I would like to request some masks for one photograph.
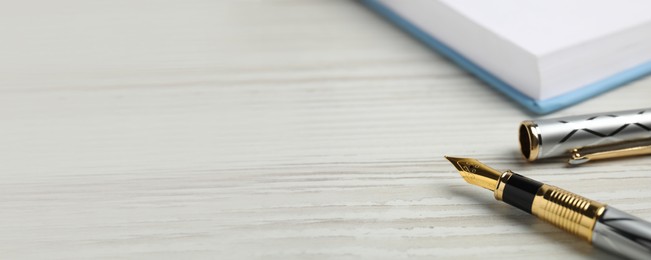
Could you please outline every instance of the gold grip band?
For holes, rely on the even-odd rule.
[[[590,242],[592,241],[592,232],[597,220],[605,210],[605,204],[600,203],[569,192],[554,186],[547,185],[545,184],[539,188],[532,205],[532,214],[556,226],[580,237]]]

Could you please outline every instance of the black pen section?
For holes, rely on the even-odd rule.
[[[503,192],[502,200],[507,203],[520,209],[531,214],[532,213],[531,209],[536,194],[539,188],[544,184],[528,178],[518,174],[513,173],[511,177],[506,181]]]

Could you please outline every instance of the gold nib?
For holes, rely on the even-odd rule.
[[[498,171],[487,166],[475,159],[469,158],[459,158],[446,156],[444,157],[454,165],[466,182],[475,185],[494,191],[497,189],[498,182],[502,172]]]

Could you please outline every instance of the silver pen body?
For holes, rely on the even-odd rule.
[[[601,217],[597,220],[593,230],[592,241],[593,245],[610,252],[624,256],[631,259],[651,259],[651,223],[622,211],[612,207],[607,206],[605,211]]]

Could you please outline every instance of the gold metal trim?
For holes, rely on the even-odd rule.
[[[576,235],[587,241],[592,242],[592,232],[597,221],[604,211],[606,205],[583,197],[554,186],[544,184],[538,191],[534,199],[532,206],[532,214],[558,227]]]
[[[540,151],[541,145],[540,134],[538,130],[538,125],[532,121],[528,120],[521,122],[519,130],[519,141],[522,154],[528,161],[534,161],[538,158]]]
[[[635,140],[610,144],[577,148],[570,150],[571,156],[567,163],[573,165],[577,165],[585,163],[589,161],[622,157],[650,154],[651,152],[651,139],[641,139],[639,140]]]
[[[508,181],[511,177],[513,173],[509,170],[502,174],[498,180],[497,185],[494,192],[494,196],[496,200],[498,200],[502,201],[503,199],[503,195],[504,189]]]

